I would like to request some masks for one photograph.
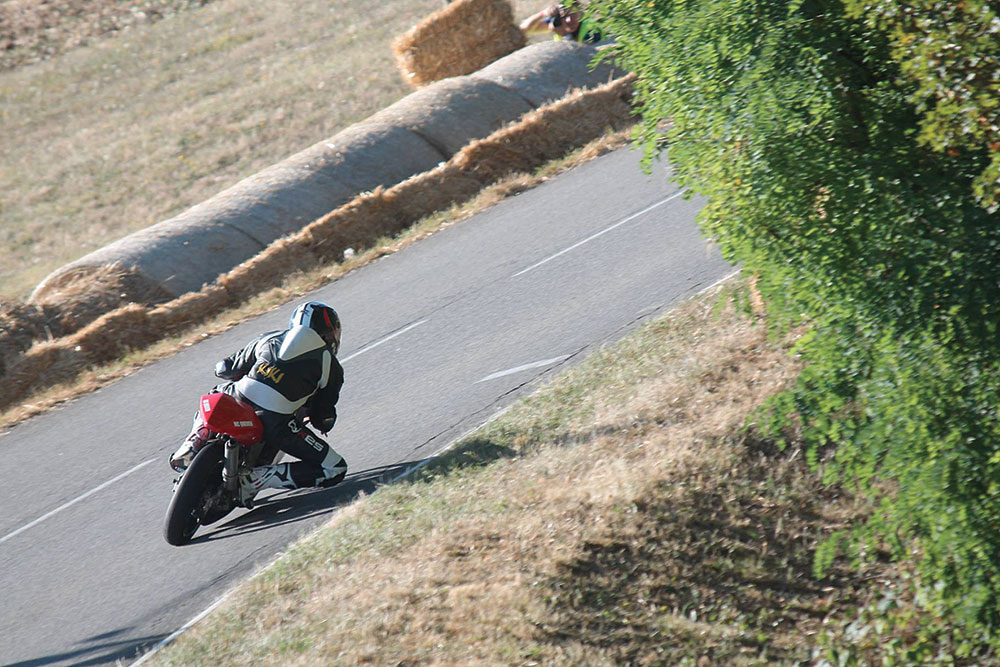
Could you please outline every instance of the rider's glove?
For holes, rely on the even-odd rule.
[[[239,378],[241,374],[230,367],[231,362],[229,359],[225,359],[218,362],[215,366],[214,374],[218,377],[227,380],[235,380]]]
[[[311,420],[311,422],[321,433],[326,434],[334,427],[336,420],[336,414],[333,415],[320,420]]]

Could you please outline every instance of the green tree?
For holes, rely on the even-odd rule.
[[[976,196],[993,212],[1000,210],[1000,67],[1000,3],[983,0],[964,0],[957,2],[944,2],[936,0],[912,0],[908,2],[847,0],[846,5],[852,16],[863,18],[868,26],[886,34],[890,40],[893,58],[900,64],[903,74],[917,86],[912,99],[921,113],[921,141],[939,150],[953,152],[986,148],[990,154],[990,162],[973,185]]]
[[[774,325],[785,329],[807,323],[810,329],[797,348],[808,363],[797,388],[774,403],[778,415],[800,419],[815,459],[820,451],[835,450],[827,468],[832,478],[853,484],[884,501],[881,512],[854,536],[858,550],[886,541],[899,557],[919,561],[925,606],[959,624],[971,636],[1000,629],[1000,345],[1000,222],[988,183],[996,168],[996,78],[1000,65],[995,43],[986,43],[996,20],[979,1],[924,23],[913,16],[948,3],[809,0],[595,0],[588,9],[617,40],[616,57],[638,76],[637,99],[642,118],[637,135],[651,161],[664,150],[680,183],[708,199],[698,221],[729,258],[758,276]],[[936,83],[923,76],[947,44],[967,37],[973,45],[977,77],[959,60],[935,71]],[[980,27],[954,25],[976,3]],[[928,33],[925,52],[914,52],[913,25]],[[948,106],[949,90],[962,92],[963,105]]]

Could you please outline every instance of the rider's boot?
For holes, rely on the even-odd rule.
[[[262,490],[268,488],[275,488],[294,489],[299,487],[292,478],[289,469],[290,463],[282,463],[275,465],[269,465],[256,467],[240,476],[240,482],[241,498],[244,504],[252,505],[253,498]]]
[[[331,449],[322,464],[312,464],[299,461],[256,467],[240,476],[241,499],[246,507],[252,507],[253,498],[262,490],[268,488],[294,489],[313,486],[328,487],[340,483],[346,475],[347,463],[342,457]]]
[[[207,426],[196,421],[192,431],[179,448],[170,456],[169,463],[172,469],[179,473],[184,472],[200,449],[204,446],[208,439],[210,432]]]

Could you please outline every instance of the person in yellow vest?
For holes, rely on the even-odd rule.
[[[530,35],[551,32],[555,39],[569,39],[583,43],[593,44],[602,40],[601,31],[591,20],[584,18],[579,5],[568,6],[561,4],[555,4],[547,7],[523,20],[518,27],[526,34]]]

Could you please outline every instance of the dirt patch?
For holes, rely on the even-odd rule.
[[[133,25],[156,21],[181,11],[208,4],[210,0],[7,0],[0,5],[0,69],[10,69],[23,65],[48,59],[85,44],[94,38],[124,30]]]

